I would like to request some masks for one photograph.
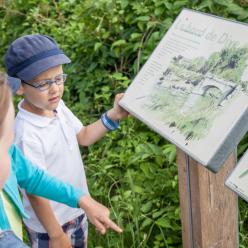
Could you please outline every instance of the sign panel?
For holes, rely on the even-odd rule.
[[[133,115],[145,123],[151,128],[180,148],[196,160],[211,170],[217,172],[229,155],[235,148],[242,137],[248,129],[248,25],[199,12],[184,8],[133,81],[127,90],[120,104]]]
[[[240,160],[238,164],[227,179],[225,183],[226,187],[227,186],[235,192],[240,196],[247,201],[248,201],[248,186],[247,182],[248,178],[248,151],[246,151],[246,152]]]

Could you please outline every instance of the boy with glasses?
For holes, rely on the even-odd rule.
[[[10,90],[6,83],[6,75],[0,72],[0,159],[0,243],[0,248],[28,248],[22,241],[22,218],[27,218],[18,189],[21,188],[32,194],[41,196],[65,204],[72,207],[85,209],[86,214],[96,219],[97,211],[105,221],[101,218],[101,222],[118,232],[122,231],[108,218],[108,209],[102,205],[96,202],[82,191],[60,181],[55,178],[48,175],[41,169],[34,165],[24,157],[21,151],[16,146],[12,144],[14,136],[13,130],[14,122],[14,108],[11,97]],[[13,78],[8,77],[8,83],[14,87],[16,85],[18,86],[20,82]]]
[[[101,119],[87,126],[83,126],[80,120],[69,110],[61,99],[62,98],[66,76],[63,72],[62,65],[71,62],[69,58],[61,51],[55,41],[51,38],[47,36],[38,34],[24,36],[18,39],[11,44],[6,54],[5,61],[9,76],[20,78],[22,83],[17,90],[17,94],[25,96],[18,106],[19,110],[16,119],[15,142],[29,160],[54,176],[78,188],[82,188],[84,192],[88,192],[86,178],[78,144],[84,146],[88,146],[94,143],[104,136],[108,130],[115,130],[119,124],[119,120],[129,115],[118,104],[122,94],[116,96],[113,108],[102,115]],[[50,201],[27,194],[24,198],[24,207],[30,217],[25,223],[33,247],[45,248],[46,247],[60,248],[69,247],[87,247],[87,219],[84,212],[79,209],[75,209]],[[89,220],[93,223],[100,232],[104,234],[109,227],[101,222],[101,213],[96,213],[97,218],[92,219],[92,216],[88,216]],[[96,208],[98,203],[91,204],[92,211]]]

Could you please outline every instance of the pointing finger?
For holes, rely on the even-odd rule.
[[[104,226],[107,228],[109,228],[119,233],[122,233],[123,231],[119,226],[109,219],[108,220],[104,222]]]

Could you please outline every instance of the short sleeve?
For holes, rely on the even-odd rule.
[[[65,116],[68,122],[72,125],[76,135],[77,134],[81,131],[82,127],[83,129],[83,125],[82,123],[72,112],[64,103],[63,101],[61,104],[61,105],[63,113]]]

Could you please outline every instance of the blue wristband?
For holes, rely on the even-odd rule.
[[[119,120],[115,121],[111,120],[107,115],[107,112],[101,115],[101,120],[106,129],[110,130],[108,131],[113,131],[117,129],[118,128],[120,124]]]

